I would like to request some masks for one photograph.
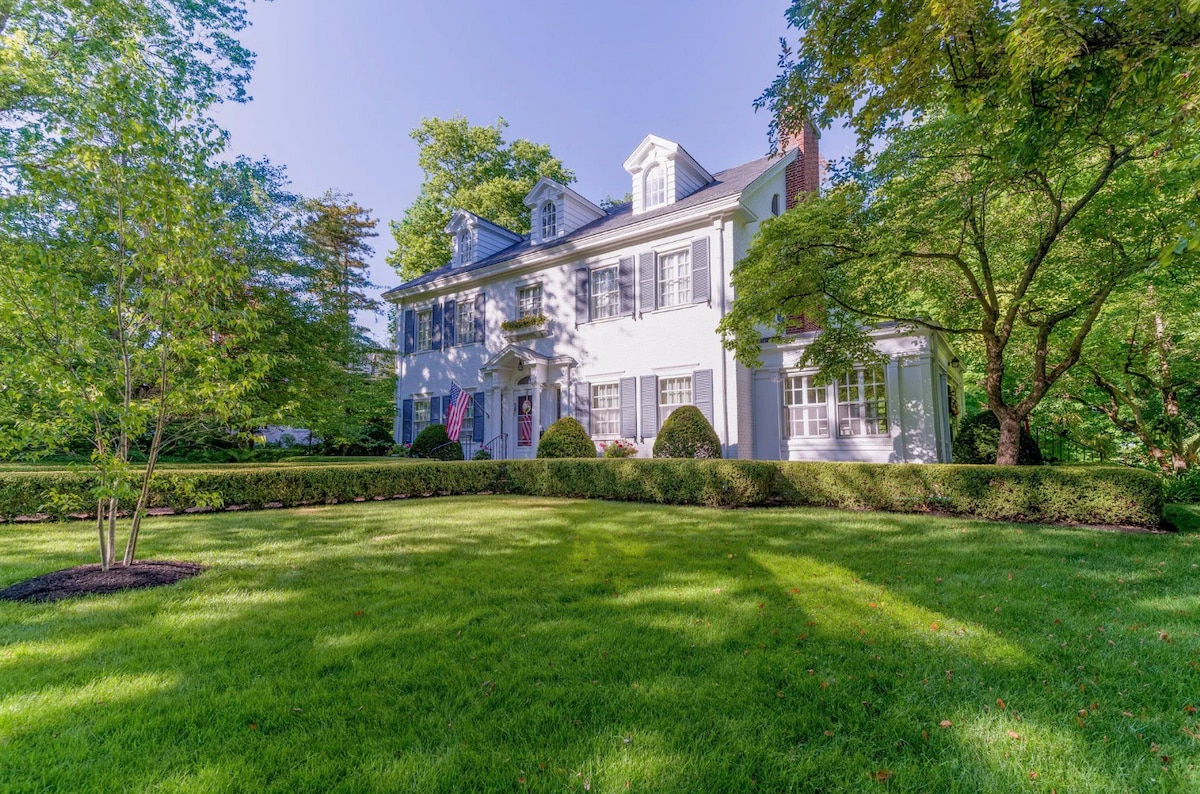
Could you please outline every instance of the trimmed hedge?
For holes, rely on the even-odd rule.
[[[681,458],[710,459],[722,457],[721,443],[711,424],[697,407],[690,405],[684,405],[673,410],[661,427],[652,449],[652,455],[656,458]]]
[[[997,520],[1157,527],[1163,520],[1161,480],[1148,470],[1108,467],[1021,467],[659,459],[542,459],[513,461],[437,462],[402,465],[361,465],[223,470],[169,470],[156,475],[150,507],[169,507],[178,512],[202,504],[256,508],[419,496],[499,493],[725,507],[810,506],[902,512],[941,512]],[[88,512],[95,508],[88,493],[94,482],[90,474],[65,472],[0,473],[0,520],[45,513],[56,516]]]
[[[596,446],[581,423],[573,417],[562,417],[547,428],[539,442],[536,454],[537,458],[561,459],[566,458],[595,458],[597,454]]]

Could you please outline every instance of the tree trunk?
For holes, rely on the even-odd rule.
[[[1005,412],[996,414],[1000,425],[997,459],[997,465],[1016,465],[1019,459],[1021,419],[1015,413]]]
[[[105,534],[104,519],[104,502],[101,498],[97,504],[96,514],[97,528],[99,539],[100,557],[103,570],[108,570],[108,564],[109,556]]]

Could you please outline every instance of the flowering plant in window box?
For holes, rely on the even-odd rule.
[[[616,440],[609,442],[601,442],[600,446],[603,458],[627,458],[636,457],[638,453],[636,447],[631,443],[621,440]]]
[[[501,330],[506,331],[517,331],[539,327],[546,323],[546,317],[539,314],[537,315],[529,315],[521,318],[506,320],[501,323]]]

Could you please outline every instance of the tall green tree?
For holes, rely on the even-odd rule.
[[[1064,381],[1063,397],[1107,419],[1115,429],[1140,441],[1151,461],[1167,472],[1177,472],[1200,465],[1200,268],[1196,268],[1195,256],[1187,255],[1165,261],[1110,300],[1077,370]]]
[[[9,2],[0,12],[0,159],[6,175],[0,194],[0,321],[0,381],[11,385],[17,399],[0,400],[0,412],[28,403],[45,407],[37,414],[0,418],[0,428],[17,428],[0,446],[31,443],[53,450],[61,430],[87,431],[93,447],[92,461],[101,476],[96,513],[101,562],[105,569],[116,562],[116,519],[124,503],[133,516],[123,560],[132,563],[165,428],[173,416],[207,412],[235,422],[244,409],[244,398],[265,370],[265,360],[246,351],[259,329],[243,300],[248,275],[212,162],[225,138],[205,113],[217,100],[242,98],[251,58],[234,37],[245,24],[243,3],[218,0],[69,0],[55,3]],[[144,467],[131,466],[135,439],[149,435]]]
[[[396,247],[387,257],[402,279],[411,279],[447,263],[452,255],[451,243],[443,231],[455,209],[464,209],[517,233],[528,233],[530,229],[529,211],[522,201],[539,179],[548,177],[564,184],[573,183],[575,176],[551,152],[549,146],[521,139],[506,143],[503,134],[508,125],[504,118],[489,126],[473,126],[461,115],[449,119],[427,118],[410,134],[419,146],[418,162],[423,172],[423,179],[418,197],[406,211],[403,218],[390,224]]]
[[[794,48],[784,48],[783,73],[758,101],[773,112],[772,135],[794,134],[807,122],[823,127],[844,118],[859,136],[856,161],[835,173],[835,188],[766,224],[733,276],[738,299],[721,329],[742,360],[754,361],[764,325],[782,334],[790,314],[824,319],[824,339],[805,356],[830,374],[871,352],[861,324],[888,320],[950,334],[963,353],[979,356],[988,404],[1001,423],[998,463],[1016,463],[1021,423],[1080,360],[1086,342],[1112,294],[1152,265],[1196,208],[1197,127],[1194,100],[1200,87],[1200,23],[1196,1],[1107,2],[947,0],[851,0],[845,3],[797,0],[787,14],[798,35]]]

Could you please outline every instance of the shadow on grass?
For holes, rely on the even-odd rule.
[[[713,790],[857,790],[886,769],[898,789],[1126,791],[1160,783],[1184,789],[1195,782],[1196,743],[1180,730],[1197,722],[1181,709],[1200,686],[1190,605],[1194,535],[1136,536],[914,516],[798,510],[728,511],[500,497],[433,500],[174,519],[149,526],[145,554],[197,560],[212,570],[176,587],[59,604],[0,606],[0,763],[14,788],[163,790],[579,790]],[[75,526],[29,528],[0,537],[0,585],[81,561],[69,552],[85,542]]]

